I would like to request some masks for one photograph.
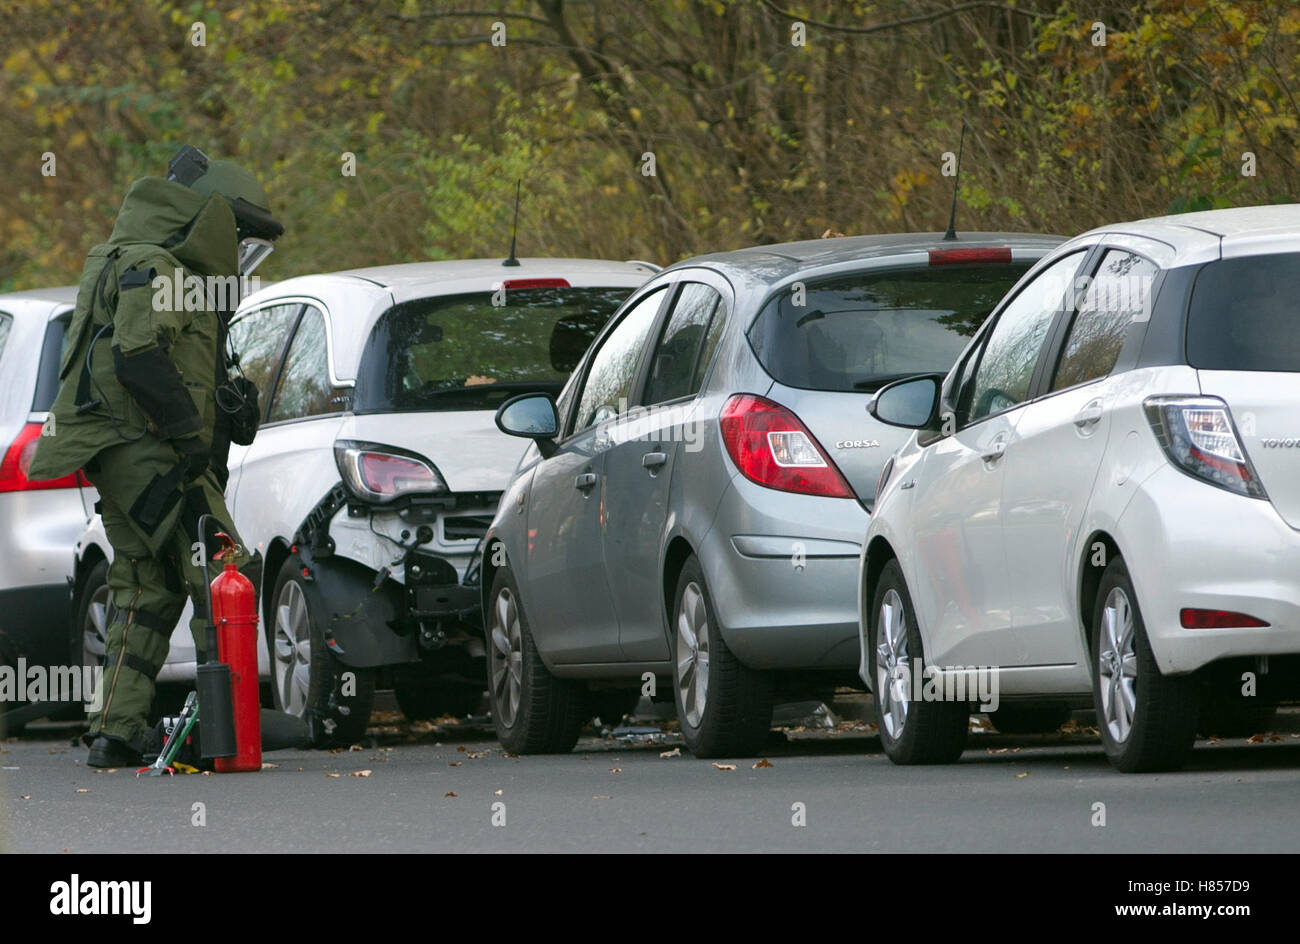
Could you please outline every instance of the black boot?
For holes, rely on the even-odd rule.
[[[143,762],[141,753],[117,738],[101,735],[91,744],[87,761],[88,766],[99,768],[112,768],[138,766]]]

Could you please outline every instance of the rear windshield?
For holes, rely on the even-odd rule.
[[[502,305],[493,305],[493,293],[484,292],[422,299],[396,305],[378,319],[361,356],[354,406],[358,412],[492,409],[519,392],[539,391],[557,394],[593,339],[633,289],[626,287],[508,289]]]
[[[779,382],[788,386],[829,391],[872,392],[891,380],[920,373],[946,372],[1000,299],[1028,269],[1031,263],[1018,263],[915,267],[844,274],[805,283],[804,295],[787,288],[769,300],[749,331],[749,339],[762,366]]]
[[[1215,370],[1300,371],[1300,311],[1296,310],[1300,293],[1300,252],[1226,259],[1206,265],[1197,276],[1190,302],[1186,335],[1188,363],[1197,368]]]
[[[32,406],[33,412],[45,412],[51,408],[59,388],[59,370],[67,337],[67,327],[71,318],[70,314],[49,322],[46,328],[38,370],[37,381]]]

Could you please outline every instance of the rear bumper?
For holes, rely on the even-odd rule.
[[[861,541],[869,523],[869,514],[855,501],[792,494],[767,489],[736,476],[724,494],[714,525],[705,539],[699,555],[726,643],[742,662],[754,669],[856,669],[858,661],[857,583]]]
[[[29,665],[70,665],[72,598],[70,586],[66,583],[0,589],[0,661],[24,657]]]
[[[1288,526],[1268,501],[1243,497],[1194,479],[1167,465],[1143,482],[1119,519],[1121,548],[1132,579],[1157,663],[1164,674],[1188,673],[1217,660],[1242,656],[1300,654],[1300,532]],[[1184,629],[1179,614],[1185,607],[1224,610],[1248,614],[1271,624],[1261,628]]]

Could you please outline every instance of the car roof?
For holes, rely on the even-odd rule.
[[[79,286],[72,285],[41,289],[36,289],[0,294],[0,310],[16,315],[36,314],[50,319],[68,308],[75,305]]]
[[[1170,258],[1160,261],[1165,268],[1196,264],[1234,255],[1300,250],[1300,204],[1278,204],[1191,212],[1161,216],[1107,225],[1082,234],[1080,240],[1099,235],[1119,234],[1158,241],[1171,248]]]
[[[505,266],[501,258],[422,262],[352,269],[322,274],[338,278],[362,280],[386,288],[397,302],[429,296],[436,283],[457,283],[469,280],[503,281],[512,279],[550,277],[584,282],[610,276],[645,279],[657,270],[646,263],[574,258],[531,258],[518,258],[518,266]]]
[[[996,232],[960,232],[955,240],[945,240],[943,232],[882,234],[807,240],[759,246],[698,256],[675,264],[671,269],[690,266],[706,266],[718,269],[747,281],[772,283],[809,269],[829,267],[857,261],[879,260],[895,255],[923,252],[935,249],[985,248],[1008,248],[1040,255],[1045,254],[1064,241],[1066,237],[1047,234]]]

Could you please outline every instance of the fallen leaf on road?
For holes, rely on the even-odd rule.
[[[341,774],[337,773],[327,773],[327,777],[336,779],[341,777]]]
[[[659,755],[660,758],[668,758],[681,756],[681,751],[679,747],[671,750],[661,752]]]
[[[350,752],[355,751],[362,751],[366,749],[360,743],[350,745],[348,749]]]
[[[503,790],[501,789],[497,789],[499,790],[494,791],[494,795],[499,796],[503,795]]]
[[[372,775],[372,771],[366,768],[365,770],[355,771],[350,773],[349,776],[366,778]]]
[[[20,799],[26,800],[31,798],[31,795],[21,795]]]
[[[86,788],[79,788],[74,792],[81,794],[89,793],[91,791]]]
[[[270,769],[277,769],[279,765],[274,763],[266,762],[261,763],[261,769],[265,770]]]
[[[488,755],[489,751],[466,751],[466,756],[471,759],[479,759]]]
[[[601,800],[606,799],[612,799],[612,796],[608,795],[593,795],[593,799]]]
[[[775,766],[771,762],[764,758],[753,764],[753,769],[766,768],[770,768]]]
[[[462,752],[467,752],[467,748],[465,746],[461,745],[457,747],[457,751]]]
[[[711,765],[716,769],[724,771],[733,771],[737,769],[736,765],[732,764],[723,764],[715,762]]]
[[[448,766],[453,767],[458,767],[462,765],[462,762],[458,761],[450,762]]]
[[[458,796],[454,791],[449,791],[443,795],[446,799],[447,797],[454,798]]]
[[[1020,773],[1016,775],[1017,779],[1022,779],[1029,776],[1029,772],[1023,772],[1025,773]]]
[[[609,772],[614,773],[621,773],[623,768],[615,767],[614,768],[610,768]]]
[[[1256,744],[1263,743],[1265,739],[1263,734],[1254,734],[1247,739],[1247,743]]]

